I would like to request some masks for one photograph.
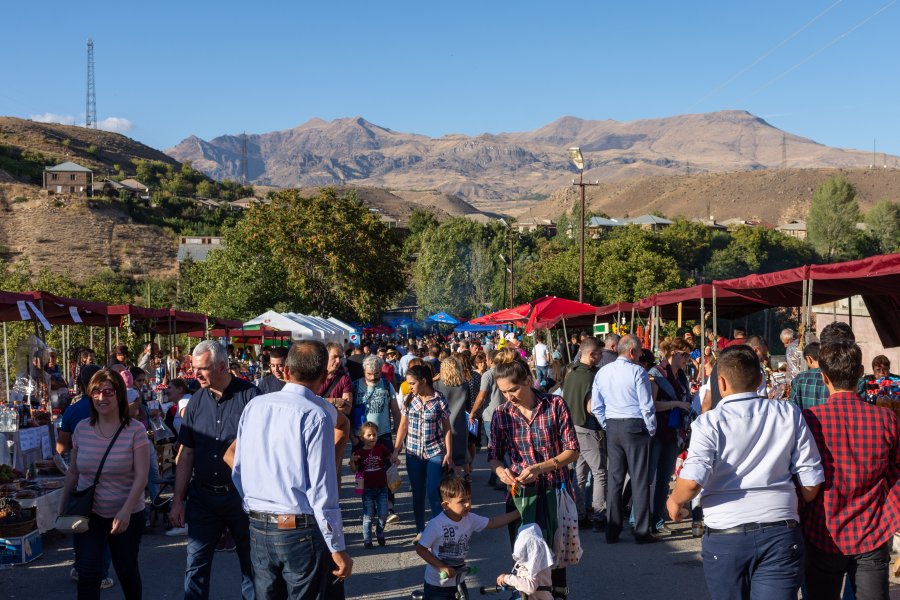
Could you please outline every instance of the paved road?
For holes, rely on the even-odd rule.
[[[586,532],[582,535],[584,554],[581,564],[568,570],[572,600],[600,598],[668,599],[676,595],[687,595],[694,600],[706,600],[709,596],[703,578],[699,552],[700,542],[691,538],[689,523],[674,526],[678,533],[662,543],[637,547],[626,533],[619,544],[607,546],[602,533]],[[364,550],[361,540],[361,502],[352,492],[352,478],[345,476],[343,489],[347,492],[342,502],[350,552],[355,562],[354,573],[347,583],[348,599],[405,599],[422,583],[423,563],[414,552],[411,540],[414,534],[408,489],[404,486],[398,496],[398,507],[402,522],[388,526],[386,547]],[[72,559],[71,537],[57,537],[46,544],[44,557],[30,564],[0,571],[0,597],[33,600],[74,598],[75,585],[68,577]],[[144,597],[151,600],[173,600],[181,598],[186,539],[165,537],[161,526],[149,530],[142,541],[141,554]],[[494,585],[497,574],[511,568],[510,549],[505,529],[484,532],[475,536],[470,552],[470,564],[478,565],[480,572],[468,579],[473,598],[479,598],[478,585]],[[218,553],[215,558],[211,599],[239,599],[239,569],[234,553]],[[485,486],[488,472],[482,454],[477,461],[473,487],[474,511],[485,516],[503,512],[503,494]],[[103,595],[109,600],[123,598],[118,585]]]

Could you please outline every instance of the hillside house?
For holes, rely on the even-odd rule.
[[[93,188],[93,170],[72,162],[65,162],[52,167],[45,167],[43,175],[43,189],[55,194],[70,194],[90,196]]]
[[[805,221],[799,220],[793,220],[789,222],[778,226],[776,230],[801,240],[807,239],[807,226]]]
[[[611,219],[603,217],[595,216],[590,218],[587,227],[589,236],[593,239],[598,239],[603,235],[609,233],[613,228],[625,226],[628,224],[625,219]]]
[[[657,231],[673,224],[675,222],[655,215],[646,214],[630,219],[626,219],[627,223],[639,226],[643,229],[653,231]]]
[[[149,188],[137,180],[133,179],[126,179],[120,182],[112,179],[103,179],[92,184],[93,196],[118,197],[123,191],[136,199],[149,200]]]
[[[246,197],[238,200],[232,201],[227,204],[231,210],[245,210],[249,209],[251,205],[261,204],[261,202],[258,198],[252,197]]]
[[[530,218],[512,223],[512,228],[521,234],[539,231],[547,236],[555,236],[557,233],[557,226],[554,221],[547,219]]]
[[[398,218],[385,214],[381,214],[379,218],[380,218],[380,222],[390,229],[400,228],[400,221]]]
[[[728,227],[726,225],[717,222],[713,219],[694,218],[692,222],[703,225],[715,232],[716,231],[727,231]]]
[[[219,202],[207,198],[197,197],[193,199],[198,205],[209,210],[214,210],[219,208],[220,206]]]
[[[189,259],[200,262],[204,261],[211,250],[223,248],[224,242],[224,237],[198,236],[181,236],[177,254],[175,259],[179,262]]]

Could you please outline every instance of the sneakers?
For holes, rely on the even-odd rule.
[[[185,525],[185,527],[174,527],[165,532],[165,536],[173,537],[184,536],[188,534],[188,529]]]
[[[364,548],[367,549],[373,549],[374,546],[373,545],[371,541],[365,541],[364,544]]]
[[[383,535],[381,536],[377,536],[377,541],[379,546],[383,546],[382,547],[386,545],[386,540],[384,536]]]
[[[396,513],[392,510],[391,509],[385,523],[390,524],[398,522],[400,521],[399,516],[395,514]]]
[[[672,535],[676,532],[665,524],[666,523],[656,524],[655,533],[661,535]]]
[[[102,580],[100,586],[102,590],[108,589],[112,588],[115,584],[114,580],[110,576]],[[72,568],[69,575],[72,580],[76,582],[79,580],[79,575],[75,568]]]

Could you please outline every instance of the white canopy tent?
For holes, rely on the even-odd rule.
[[[327,320],[335,325],[344,331],[342,343],[347,344],[345,343],[349,341],[350,335],[357,332],[357,329],[353,327],[353,326],[334,317],[329,317]]]
[[[291,332],[291,339],[295,341],[304,340],[323,340],[322,335],[310,325],[290,317],[289,315],[270,310],[244,323],[244,326],[259,325],[266,325],[283,331],[287,331]]]

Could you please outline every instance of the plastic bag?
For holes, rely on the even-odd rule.
[[[399,468],[397,464],[393,464],[386,470],[387,486],[391,492],[395,492],[399,488],[401,484],[401,480],[399,472]]]
[[[579,564],[583,552],[579,537],[577,508],[574,500],[564,486],[557,491],[557,516],[558,524],[553,540],[553,549],[557,567],[562,568]]]

